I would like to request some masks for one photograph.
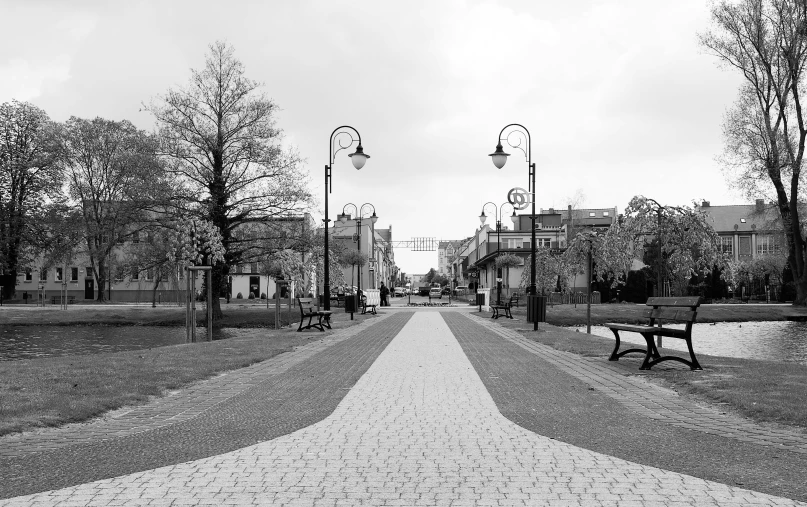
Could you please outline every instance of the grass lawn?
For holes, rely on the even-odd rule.
[[[759,422],[773,422],[807,429],[807,366],[799,364],[710,356],[698,353],[696,336],[692,342],[703,371],[692,371],[684,365],[669,362],[658,365],[649,371],[638,370],[644,356],[637,354],[623,356],[619,361],[607,363],[628,375],[639,375],[707,403],[720,405],[721,409],[734,412]],[[513,312],[514,320],[501,318],[496,321],[506,327],[517,330],[527,338],[557,349],[591,357],[608,358],[615,344],[612,339],[541,325],[538,332],[534,332],[526,321],[526,311],[521,307]],[[789,306],[750,305],[705,305],[699,310],[697,321],[760,321],[783,320],[786,314],[805,313]],[[611,321],[630,323],[640,321],[639,315],[644,309],[643,305],[605,304],[592,306],[592,324],[596,325]],[[586,325],[586,306],[561,305],[547,309],[547,323],[559,325]],[[662,348],[662,353],[687,357],[686,353]],[[483,312],[481,316],[490,316],[490,312]]]
[[[316,330],[296,331],[299,320],[299,309],[293,309],[294,328],[265,329],[266,309],[262,308],[247,307],[227,312],[234,328],[256,323],[259,330],[240,329],[241,337],[218,341],[160,347],[145,350],[12,361],[0,361],[0,435],[87,420],[123,406],[144,403],[150,398],[214,376],[218,373],[243,367],[265,360],[313,340],[318,340],[337,330],[357,324],[373,316],[356,314],[353,321],[342,309],[335,309],[332,319],[333,330],[323,333]],[[38,324],[73,325],[97,318],[101,321],[139,325],[167,321],[175,318],[176,309],[126,308],[94,308],[90,306],[71,308],[67,311],[44,309],[37,311],[4,308],[0,313],[0,325],[10,321],[20,325],[21,316]],[[274,324],[273,312],[270,321]]]

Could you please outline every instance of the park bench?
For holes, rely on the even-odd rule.
[[[62,300],[61,296],[52,296],[51,299],[51,304],[55,305],[57,304],[61,304]],[[67,303],[72,305],[75,301],[75,296],[67,296]]]
[[[513,319],[511,312],[511,308],[513,300],[513,296],[511,296],[510,300],[503,304],[493,304],[489,306],[493,312],[492,318],[497,319],[501,317],[505,317]],[[505,311],[503,315],[499,312],[502,310]]]
[[[324,327],[331,329],[330,321],[331,311],[319,311],[315,308],[314,299],[312,298],[297,298],[299,304],[301,315],[301,320],[297,331],[299,332],[305,329],[309,329],[314,328],[324,332]],[[306,317],[308,318],[308,324],[303,327],[303,322]],[[313,322],[313,318],[317,318],[316,324]]]
[[[648,370],[657,363],[671,360],[681,362],[689,366],[691,370],[702,370],[695,356],[692,345],[691,334],[700,301],[700,297],[652,297],[647,300],[647,306],[652,307],[647,314],[649,321],[647,325],[635,325],[612,323],[605,324],[614,334],[616,340],[615,347],[608,361],[616,361],[624,355],[635,352],[645,353],[645,357],[640,369]],[[672,337],[685,340],[691,360],[675,356],[661,356],[653,340],[654,336]],[[619,352],[620,344],[619,330],[640,333],[646,341],[647,349],[634,348]],[[671,321],[685,324],[685,329],[666,327],[662,324]]]
[[[363,291],[361,300],[362,310],[361,314],[366,314],[368,310],[373,314],[377,314],[376,308],[380,305],[380,290],[376,289],[367,289]]]

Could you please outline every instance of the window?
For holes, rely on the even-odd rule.
[[[39,280],[42,281],[47,281],[47,271],[46,269],[42,269],[40,272],[40,275]]]
[[[506,247],[509,248],[513,249],[518,248],[522,248],[523,244],[523,240],[519,238],[510,238],[506,239]]]
[[[139,232],[134,232],[132,235],[132,243],[134,243],[136,244],[140,242],[140,236]]]
[[[77,267],[71,267],[71,281],[76,282],[78,281],[79,275],[79,268]]]
[[[116,266],[115,271],[115,280],[120,281],[122,281],[125,275],[125,268],[122,266]]]
[[[122,235],[118,235],[116,239],[116,244],[124,244],[124,236],[121,234]]]
[[[258,267],[257,263],[251,263],[250,266],[250,272],[253,273],[257,273],[258,271]]]
[[[139,272],[138,268],[134,267],[136,268],[132,268],[131,275],[131,280],[135,281],[139,280]]]
[[[56,268],[55,269],[55,276],[54,280],[60,283],[63,279],[63,268],[59,267],[58,267]]]
[[[607,217],[609,216],[609,212],[608,211],[604,211],[603,213],[603,217]]]
[[[32,281],[32,269],[30,268],[26,268],[25,271],[25,276],[24,280],[28,282]]]
[[[550,248],[550,246],[551,242],[549,238],[536,238],[536,248]]]
[[[777,237],[773,235],[757,235],[757,255],[765,255],[779,252],[781,248],[780,244]]]
[[[720,242],[721,250],[729,255],[733,255],[733,236],[720,236]]]
[[[741,218],[740,221],[742,223],[746,223],[746,219],[745,218]]]
[[[596,213],[594,212],[589,212],[589,217],[595,217],[596,215]]]
[[[151,268],[149,268],[146,272],[146,279],[147,281],[151,281],[153,280],[154,270]]]

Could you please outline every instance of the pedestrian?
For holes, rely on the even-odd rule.
[[[380,286],[380,290],[381,306],[390,306],[388,301],[389,289],[385,286],[386,285],[382,282]]]

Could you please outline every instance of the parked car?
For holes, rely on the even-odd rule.
[[[454,294],[457,295],[463,295],[468,293],[468,287],[466,286],[457,286],[454,290]]]
[[[440,288],[438,287],[432,287],[429,292],[429,298],[437,298],[441,299],[442,297],[442,292]]]
[[[441,293],[443,295],[450,295],[451,291],[451,289],[447,286],[445,287],[443,287]]]
[[[393,297],[402,297],[406,295],[406,289],[403,287],[394,287],[393,292]]]

